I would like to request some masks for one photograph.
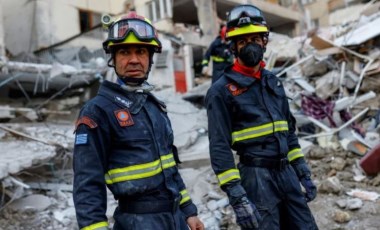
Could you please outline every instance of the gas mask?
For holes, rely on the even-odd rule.
[[[263,58],[263,49],[259,44],[253,43],[248,43],[248,44],[241,48],[239,52],[238,51],[238,56],[243,62],[246,66],[250,67],[254,67],[258,64],[260,63],[260,62]]]

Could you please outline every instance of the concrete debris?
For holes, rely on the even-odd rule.
[[[358,198],[353,198],[355,199],[349,199],[347,200],[346,209],[351,210],[355,210],[359,209],[363,206],[363,202],[362,200]]]
[[[331,168],[336,170],[338,171],[342,171],[346,165],[346,161],[342,158],[341,157],[337,157],[335,158],[334,158],[330,165]]]
[[[339,194],[342,192],[343,188],[343,187],[340,182],[340,181],[337,177],[333,176],[335,177],[330,177],[323,181],[321,183],[318,188],[318,191],[322,193],[330,193]]]
[[[272,53],[276,53],[276,61],[296,60],[298,56],[298,51],[301,47],[301,43],[285,35],[280,34],[271,32],[270,35],[268,44],[266,48],[267,48],[265,55],[268,55]]]
[[[46,209],[52,204],[49,198],[49,197],[37,194],[35,195],[31,195],[21,199],[19,199],[13,202],[10,206],[11,209],[16,212],[18,211],[22,211],[31,210],[38,212],[42,211]]]
[[[376,192],[366,191],[358,189],[354,189],[352,190],[347,192],[348,195],[359,198],[366,201],[376,201],[380,196],[380,194]]]
[[[364,18],[328,29],[326,34],[322,29],[308,38],[291,38],[271,32],[265,56],[268,66],[283,83],[291,109],[297,120],[297,132],[306,159],[312,169],[312,176],[318,187],[318,195],[315,201],[309,203],[320,229],[376,229],[379,225],[380,163],[380,34],[376,26],[380,16],[376,10],[372,12],[367,7]],[[59,51],[45,63],[22,63],[22,57],[0,63],[0,87],[7,86],[1,90],[0,97],[8,102],[0,107],[0,144],[0,175],[2,199],[0,205],[0,229],[44,229],[59,229],[68,230],[77,229],[72,193],[72,175],[71,160],[74,138],[74,124],[82,103],[93,96],[106,70],[106,57],[80,49]],[[182,163],[179,167],[193,202],[197,205],[200,219],[204,222],[207,230],[238,229],[233,211],[225,194],[220,188],[215,175],[210,166],[207,115],[204,106],[204,98],[211,83],[209,79],[197,80],[198,86],[184,94],[175,93],[173,86],[157,88],[153,94],[166,103],[174,134],[174,138]],[[112,214],[118,205],[109,191],[107,215],[111,228],[113,224]],[[15,91],[25,100],[20,102],[9,95]],[[37,54],[40,59],[51,52]],[[17,73],[25,73],[21,79]],[[32,223],[24,220],[33,219]],[[79,74],[74,80],[74,74]]]
[[[336,71],[332,71],[322,76],[316,81],[316,95],[321,98],[325,100],[331,96],[333,94],[339,89],[339,73]]]
[[[44,125],[29,126],[14,124],[9,128],[2,125],[0,127],[17,134],[14,136],[5,136],[0,140],[2,149],[0,153],[1,162],[0,165],[0,179],[4,178],[10,174],[16,174],[25,169],[44,163],[55,156],[56,156],[58,149],[71,149],[74,143],[73,126],[71,125],[56,125],[42,126]],[[16,137],[21,137],[27,139],[16,139]]]
[[[338,207],[342,209],[346,208],[347,204],[347,200],[343,199],[339,199],[341,200],[338,200],[335,202]]]
[[[338,223],[345,223],[350,221],[351,220],[351,216],[348,212],[337,210],[334,214],[333,219]]]
[[[70,207],[62,211],[55,211],[53,214],[55,219],[62,223],[64,225],[68,225],[71,221],[72,219],[76,217],[75,209],[74,207]]]
[[[341,199],[336,201],[337,206],[342,209],[352,210],[356,210],[361,208],[363,205],[363,201],[361,199],[357,198],[352,198],[354,199]]]

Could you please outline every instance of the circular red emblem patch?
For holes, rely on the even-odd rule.
[[[234,85],[230,85],[229,88],[230,91],[232,92],[237,90],[237,87]]]
[[[128,113],[124,111],[121,111],[117,113],[117,118],[121,121],[126,121],[130,118],[129,117]]]

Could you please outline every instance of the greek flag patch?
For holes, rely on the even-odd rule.
[[[78,134],[77,133],[76,138],[75,144],[77,145],[86,144],[87,142],[87,138],[88,134]]]

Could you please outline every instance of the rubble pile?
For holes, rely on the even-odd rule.
[[[308,38],[292,39],[285,36],[272,34],[266,55],[267,67],[275,73],[284,85],[291,108],[297,122],[297,131],[304,154],[312,169],[312,176],[318,188],[318,196],[310,205],[318,225],[320,229],[378,229],[380,208],[380,70],[380,30],[376,26],[371,29],[366,28],[378,22],[380,13],[366,11],[365,16],[351,23],[329,32],[319,31]],[[45,110],[45,121],[39,123],[24,114],[31,112],[38,114],[43,111],[31,111],[25,108],[2,107],[0,130],[1,151],[0,156],[0,196],[0,229],[77,229],[74,207],[72,199],[72,174],[71,161],[74,139],[73,129],[76,116],[80,107],[77,95],[59,100],[53,99],[43,105],[54,110]],[[238,229],[232,209],[224,192],[220,189],[215,175],[210,166],[207,126],[207,115],[202,101],[211,82],[206,82],[184,95],[176,94],[172,88],[156,90],[154,94],[166,103],[181,161],[180,171],[194,202],[198,208],[200,217],[208,230],[231,229]],[[109,192],[107,215],[112,226],[112,215],[117,203]],[[63,110],[71,111],[70,115],[55,113]]]

